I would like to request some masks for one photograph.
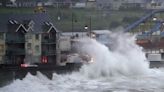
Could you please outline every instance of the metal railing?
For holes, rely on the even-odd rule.
[[[6,42],[9,43],[25,43],[25,39],[23,38],[6,38]]]
[[[42,44],[56,44],[56,39],[46,39],[48,40],[44,39],[42,40]]]
[[[8,49],[6,50],[6,54],[11,55],[25,55],[25,49],[18,49],[12,48],[14,49]]]
[[[45,55],[56,55],[56,51],[54,50],[50,50],[52,51],[42,51],[42,54]]]

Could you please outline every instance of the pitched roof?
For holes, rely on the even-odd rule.
[[[160,3],[164,2],[164,0],[153,0],[156,2]]]
[[[150,0],[97,0],[97,3],[105,3],[103,4],[110,3],[118,2],[125,3],[144,3],[152,1]]]
[[[51,20],[48,14],[44,13],[39,13],[35,14],[0,14],[0,21],[1,19],[0,24],[0,32],[4,32],[8,30],[7,25],[8,25],[10,20],[14,20],[19,24],[23,24],[23,25],[27,24],[32,20],[34,23],[33,31],[34,33],[38,33],[43,32],[43,26],[47,24],[44,23],[49,22],[51,22]],[[52,25],[46,25],[49,27]],[[28,27],[26,26],[25,26],[26,28]]]
[[[69,0],[54,0],[54,2],[60,2],[71,3],[73,1]]]
[[[35,3],[40,2],[47,2],[49,0],[16,0],[16,3],[21,2],[21,3],[24,2],[31,2]]]

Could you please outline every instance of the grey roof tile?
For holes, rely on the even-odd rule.
[[[7,29],[7,25],[9,24],[9,20],[15,20],[20,24],[24,24],[22,23],[27,24],[32,20],[34,23],[34,29],[33,27],[34,31],[32,32],[37,33],[39,33],[43,31],[42,27],[43,27],[44,24],[45,26],[45,22],[51,22],[51,20],[48,14],[44,13],[39,13],[35,14],[0,14],[0,32],[5,32],[9,29]]]

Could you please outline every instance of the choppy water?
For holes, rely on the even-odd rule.
[[[11,84],[5,87],[1,88],[0,87],[0,92],[163,92],[164,90],[164,82],[163,84],[164,78],[164,69],[153,69],[152,72],[153,73],[149,75],[139,76],[120,76],[107,78],[95,78],[97,79],[89,78],[85,77],[79,73],[75,73],[64,75],[58,75],[54,73],[52,81],[43,76],[42,74],[38,73],[37,76],[33,76],[29,74],[27,75],[25,79],[21,80],[16,80]]]
[[[141,48],[135,44],[135,39],[131,36],[126,34],[118,33],[113,33],[109,35],[111,35],[113,43],[113,50],[109,50],[107,47],[92,39],[83,39],[81,40],[81,44],[80,51],[87,54],[91,55],[94,59],[95,62],[91,64],[83,66],[81,70],[79,72],[75,72],[71,74],[65,74],[61,75],[53,74],[53,79],[51,80],[48,79],[39,72],[38,71],[37,76],[33,76],[29,74],[22,80],[16,80],[12,83],[11,84],[4,87],[0,88],[0,92],[163,92],[164,90],[164,70],[163,68],[157,69],[149,69],[149,65]]]

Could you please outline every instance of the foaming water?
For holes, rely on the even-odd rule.
[[[80,71],[81,72],[75,72],[71,74],[57,75],[59,74],[54,73],[53,75],[53,79],[51,80],[48,79],[43,75],[39,72],[37,72],[37,76],[33,76],[29,74],[22,80],[16,80],[11,84],[2,88],[0,88],[0,92],[163,92],[164,90],[164,83],[163,85],[164,77],[164,69],[149,69],[149,64],[146,60],[144,53],[142,52],[142,48],[136,45],[134,41],[135,39],[134,37],[127,34],[117,33],[112,33],[110,34],[112,42],[111,43],[112,49],[110,49],[104,45],[98,42],[93,39],[86,38],[84,39],[80,39],[81,44],[82,43],[80,51],[84,53],[86,53],[94,57],[94,63],[86,65],[84,65]]]
[[[111,34],[110,35],[111,39],[110,37],[109,41],[111,40],[112,45],[111,43],[112,50],[109,49],[109,48],[93,39],[85,38],[86,39],[81,39],[81,41],[80,41],[82,45],[80,49],[80,51],[89,55],[93,57],[95,62],[89,65],[83,67],[81,70],[84,74],[90,77],[96,77],[98,78],[104,76],[102,77],[117,76],[123,75],[128,76],[136,75],[147,74],[149,71],[149,64],[147,60],[146,59],[145,55],[142,51],[142,48],[136,45],[135,42],[135,37],[128,34],[118,33],[113,33]]]
[[[163,85],[164,77],[164,69],[154,69],[149,75],[139,76],[133,76],[129,77],[125,76],[115,76],[108,78],[110,77],[95,79],[88,78],[84,76],[80,73],[75,73],[64,75],[58,75],[54,73],[53,78],[52,80],[48,80],[45,76],[39,73],[38,72],[37,76],[33,76],[29,74],[22,80],[16,80],[11,84],[5,87],[1,88],[0,87],[0,92],[44,92],[163,92],[164,88],[164,83]]]

